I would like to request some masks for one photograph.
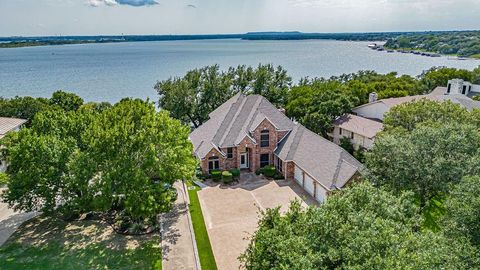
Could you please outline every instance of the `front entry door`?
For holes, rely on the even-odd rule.
[[[248,153],[241,153],[240,158],[240,168],[242,169],[249,168],[249,166]]]

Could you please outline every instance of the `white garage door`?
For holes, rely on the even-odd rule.
[[[325,201],[326,195],[326,191],[320,184],[316,183],[317,187],[316,188],[316,200],[321,203]]]
[[[305,182],[304,187],[307,192],[311,195],[313,196],[314,194],[314,180],[307,175],[305,175]]]
[[[299,167],[295,165],[294,176],[295,179],[297,183],[301,186],[302,186],[303,178],[303,172]]]

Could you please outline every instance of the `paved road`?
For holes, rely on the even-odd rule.
[[[36,212],[24,213],[20,213],[16,212],[9,208],[7,204],[3,203],[0,203],[0,246],[2,246],[6,241],[16,230],[22,223],[34,217],[39,214]],[[0,193],[4,191],[1,188]]]
[[[195,254],[194,237],[192,233],[191,220],[189,216],[187,198],[183,188],[182,183],[178,182],[175,185],[178,195],[174,208],[171,212],[163,216],[163,226],[164,232],[162,242],[163,257],[162,268],[166,270],[197,269],[197,263]]]

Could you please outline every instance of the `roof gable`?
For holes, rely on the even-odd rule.
[[[252,127],[261,123],[266,118],[277,128],[283,130],[289,130],[294,126],[293,122],[263,97],[259,95],[249,95],[237,94],[222,105],[210,114],[210,119],[191,133],[190,138],[194,146],[196,155],[200,157],[204,157],[210,149],[207,145],[213,144],[219,148],[233,147],[239,143],[245,136],[250,136],[250,131]],[[254,138],[250,138],[254,142]]]

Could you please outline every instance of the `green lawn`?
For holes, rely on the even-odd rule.
[[[0,250],[0,269],[27,269],[31,270],[42,269],[56,270],[99,269],[161,269],[162,258],[159,235],[137,236],[127,236],[115,234],[108,225],[99,221],[77,221],[67,223],[56,219],[39,217],[23,224]]]
[[[197,191],[201,189],[191,182],[187,182],[188,191],[190,200],[189,208],[192,220],[200,261],[201,267],[204,270],[213,270],[217,269],[216,263],[214,257],[209,239],[201,209],[200,203],[198,198]]]

